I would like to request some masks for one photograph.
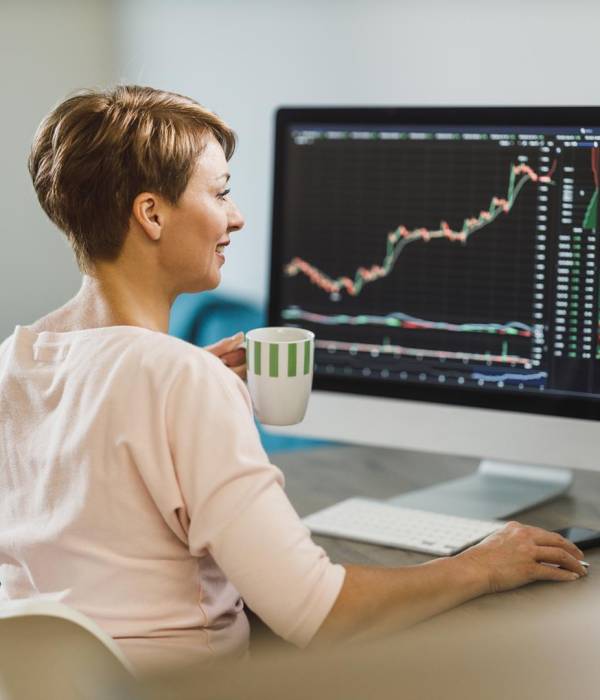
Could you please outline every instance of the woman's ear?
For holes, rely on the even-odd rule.
[[[166,213],[167,205],[161,197],[155,194],[147,192],[144,192],[137,195],[133,203],[131,216],[144,232],[152,241],[156,241],[160,240],[166,217]]]

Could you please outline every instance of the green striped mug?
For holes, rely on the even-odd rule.
[[[314,333],[304,329],[292,327],[268,327],[250,330],[246,335],[247,371],[248,388],[251,396],[256,416],[262,423],[270,425],[291,425],[301,422],[305,415],[312,385],[314,357]]]

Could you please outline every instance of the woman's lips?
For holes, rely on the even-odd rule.
[[[225,262],[224,250],[227,245],[229,245],[229,241],[224,241],[226,242],[220,243],[218,244],[216,248],[216,254],[219,259],[220,259],[221,263]]]

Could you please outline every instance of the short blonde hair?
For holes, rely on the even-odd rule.
[[[40,204],[48,216],[68,236],[80,267],[84,272],[94,260],[114,260],[120,254],[128,227],[133,201],[140,192],[151,191],[161,195],[175,205],[185,189],[208,137],[214,136],[223,148],[228,160],[235,149],[235,134],[219,117],[188,97],[147,87],[122,85],[107,91],[82,90],[62,102],[42,121],[35,135],[28,163],[29,170]]]

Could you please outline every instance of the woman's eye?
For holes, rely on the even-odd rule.
[[[225,199],[225,197],[229,194],[231,190],[229,189],[227,189],[222,192],[218,193],[218,197],[221,199]]]

